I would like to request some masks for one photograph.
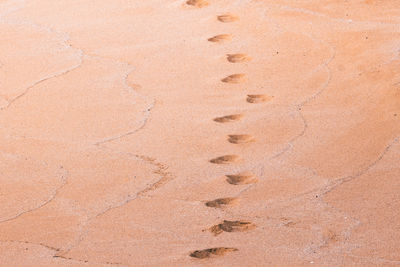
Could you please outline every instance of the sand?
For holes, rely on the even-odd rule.
[[[0,266],[378,266],[398,266],[400,262],[400,120],[400,4],[398,0],[356,0],[352,1],[282,0],[145,0],[0,0]]]

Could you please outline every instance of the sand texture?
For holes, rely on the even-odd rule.
[[[396,0],[140,0],[0,0],[0,266],[296,266],[400,266],[400,2]]]

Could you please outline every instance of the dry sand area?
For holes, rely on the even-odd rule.
[[[400,2],[395,0],[35,0],[0,0],[0,266],[342,266],[400,266]]]

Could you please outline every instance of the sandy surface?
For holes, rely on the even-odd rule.
[[[400,2],[396,0],[295,0],[192,0],[187,2],[180,0],[0,0],[0,266],[357,266],[400,266]]]

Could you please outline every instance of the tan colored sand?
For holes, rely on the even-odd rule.
[[[396,0],[377,1],[367,0],[342,1],[290,0],[273,1],[183,0],[96,0],[0,0],[0,266],[341,266],[396,266],[400,264],[400,166],[400,3]]]

